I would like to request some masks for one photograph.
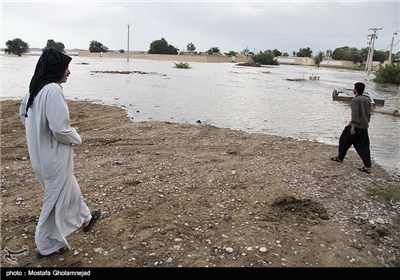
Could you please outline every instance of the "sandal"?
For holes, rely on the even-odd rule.
[[[63,247],[56,251],[47,255],[42,255],[38,250],[36,253],[36,257],[39,259],[41,259],[49,257],[56,255],[61,255],[67,252],[68,250],[69,252],[69,248],[66,246]]]
[[[342,162],[344,161],[342,160],[337,157],[333,157],[329,159],[333,160],[331,161]]]
[[[92,228],[96,222],[100,217],[101,215],[100,211],[94,211],[91,213],[92,217],[89,223],[86,227],[82,227],[83,231],[85,232],[89,232]]]
[[[360,167],[362,168],[358,168],[359,171],[370,174],[372,172],[364,167]]]

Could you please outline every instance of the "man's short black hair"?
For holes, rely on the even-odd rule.
[[[365,84],[361,82],[356,82],[354,86],[358,94],[362,95],[364,91],[365,88]]]

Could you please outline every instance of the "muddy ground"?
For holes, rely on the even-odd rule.
[[[399,195],[400,179],[374,164],[372,175],[357,170],[363,163],[352,149],[343,163],[332,162],[329,158],[336,155],[337,147],[314,142],[261,134],[253,134],[201,124],[179,124],[164,122],[135,122],[129,119],[123,109],[80,101],[68,101],[72,125],[77,127],[85,143],[75,147],[75,173],[87,203],[92,210],[102,210],[102,217],[91,232],[86,234],[80,229],[66,237],[73,249],[62,255],[39,260],[35,256],[34,232],[43,198],[43,193],[32,170],[26,145],[24,128],[18,117],[19,101],[1,101],[1,267],[8,267],[392,267],[400,265]],[[14,256],[14,262],[7,258],[6,248],[15,252],[24,248],[29,250]]]

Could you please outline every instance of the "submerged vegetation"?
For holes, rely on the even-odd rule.
[[[157,74],[156,72],[152,72],[138,71],[120,71],[116,70],[106,71],[94,70],[90,72],[92,73],[96,73],[109,74]],[[163,76],[165,76],[164,74]]]
[[[189,69],[191,68],[187,62],[180,62],[178,63],[174,62],[175,65],[174,68],[185,69]]]

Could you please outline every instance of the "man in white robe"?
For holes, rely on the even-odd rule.
[[[81,144],[82,140],[76,129],[70,126],[69,112],[61,84],[65,82],[70,73],[68,67],[71,57],[51,49],[44,51],[39,61],[30,85],[30,91],[21,102],[20,111],[20,116],[25,127],[29,154],[33,169],[38,180],[44,190],[44,199],[35,234],[35,242],[38,250],[37,257],[41,258],[68,251],[70,247],[65,237],[82,226],[84,231],[88,232],[100,216],[100,212],[95,211],[91,213],[82,196],[80,187],[74,175],[73,148],[72,144]]]

